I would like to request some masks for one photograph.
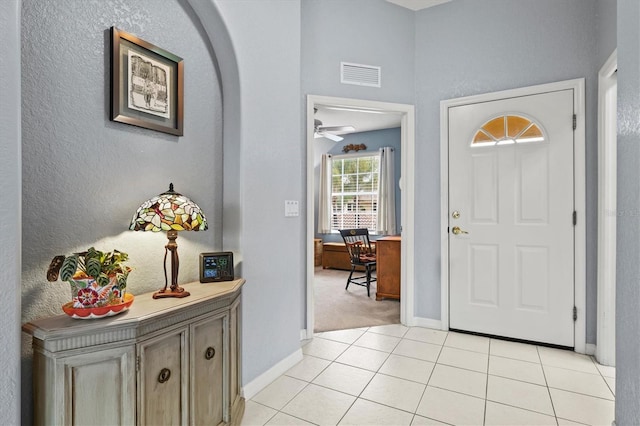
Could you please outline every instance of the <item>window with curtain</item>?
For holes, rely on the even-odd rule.
[[[331,204],[332,208],[331,223],[331,231],[352,228],[368,228],[370,232],[375,233],[376,229],[378,212],[378,188],[380,157],[376,155],[364,154],[366,155],[333,156],[331,171]]]
[[[322,156],[320,171],[318,233],[337,232],[341,229],[358,228],[368,228],[370,233],[381,235],[394,235],[396,231],[395,198],[394,157],[393,148],[383,147],[376,153],[366,153],[339,155],[326,154]]]

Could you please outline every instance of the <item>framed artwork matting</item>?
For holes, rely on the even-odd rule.
[[[183,80],[184,69],[183,59],[146,41],[115,27],[111,27],[111,81],[110,120],[137,126],[179,136],[183,136]]]

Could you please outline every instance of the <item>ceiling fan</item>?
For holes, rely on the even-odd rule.
[[[342,126],[324,126],[321,120],[314,118],[314,138],[326,138],[336,142],[342,141],[344,138],[338,135],[333,134],[332,132],[353,131],[355,130],[355,127],[350,125]],[[317,113],[317,108],[314,108],[314,113]]]

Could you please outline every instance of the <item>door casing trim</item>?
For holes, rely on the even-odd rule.
[[[615,341],[616,269],[616,219],[617,179],[616,174],[617,164],[616,104],[611,92],[613,77],[617,69],[617,50],[614,50],[600,70],[598,76],[598,230],[597,323],[597,343],[595,354],[599,363],[610,366],[615,366]]]
[[[574,207],[577,214],[577,223],[575,227],[574,248],[574,302],[577,309],[577,318],[574,324],[574,350],[579,353],[586,353],[586,205],[585,142],[585,79],[582,78],[501,91],[440,101],[440,120],[441,138],[440,142],[441,192],[441,319],[443,330],[449,330],[449,240],[448,236],[449,192],[449,178],[448,155],[449,135],[448,128],[450,108],[465,105],[564,90],[573,90],[574,104],[574,112],[576,116],[576,128],[574,132]]]

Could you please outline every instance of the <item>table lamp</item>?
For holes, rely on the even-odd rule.
[[[178,286],[178,280],[179,260],[176,242],[178,231],[203,231],[208,229],[207,221],[200,207],[187,197],[175,192],[172,182],[170,183],[169,190],[144,202],[137,210],[132,219],[130,229],[136,231],[150,231],[155,232],[166,231],[169,242],[165,247],[164,265],[165,287],[153,294],[153,299],[171,297],[185,298],[190,295],[184,288]],[[167,262],[167,255],[170,251],[171,255],[171,284],[168,289]]]

